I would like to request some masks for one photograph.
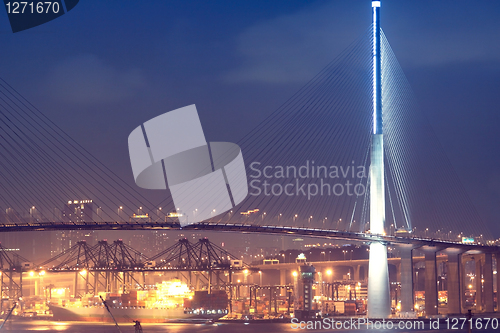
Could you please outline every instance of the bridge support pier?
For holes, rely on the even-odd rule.
[[[412,253],[413,247],[410,245],[401,245],[400,248],[401,262],[400,266],[400,270],[401,296],[400,294],[401,302],[401,312],[410,312],[414,311],[414,301],[413,278],[413,262]]]
[[[353,280],[357,282],[359,282],[361,281],[360,276],[360,271],[361,265],[356,265],[358,266],[353,266]]]
[[[78,296],[78,278],[79,272],[75,272],[74,283],[74,297],[77,298]]]
[[[455,249],[447,249],[446,251],[448,260],[447,267],[447,283],[448,305],[448,314],[461,314],[461,299],[464,297],[461,286],[463,283],[460,282],[461,264],[460,266],[461,259],[460,252],[462,251]]]
[[[498,252],[495,254],[496,260],[496,267],[497,275],[496,273],[497,289],[496,293],[497,297],[497,312],[500,312],[500,252]]]
[[[211,294],[212,288],[212,272],[210,269],[207,274],[208,274],[208,284],[207,286],[208,294]]]
[[[467,287],[467,280],[466,282],[467,277],[465,271],[465,266],[467,262],[467,257],[469,257],[465,254],[464,253],[461,257],[460,264],[461,262],[460,269],[460,284],[461,288],[460,289],[461,301],[461,305],[462,313],[466,313],[467,311],[465,294]]]
[[[220,271],[216,271],[215,273],[216,277],[216,286],[218,290],[220,287],[221,282],[219,281],[221,281],[220,278]]]
[[[482,311],[483,309],[482,285],[482,270],[481,257],[480,255],[476,255],[474,256],[475,262],[475,278],[476,300],[476,312]]]
[[[494,312],[494,305],[493,274],[493,259],[491,253],[485,253],[484,256],[483,277],[484,281],[483,287],[484,289],[484,312]]]
[[[424,250],[425,256],[425,310],[427,316],[434,315],[438,315],[438,303],[437,280],[437,272],[436,253],[438,249],[430,247]]]
[[[106,271],[106,281],[107,287],[106,291],[112,293],[113,291],[113,273],[111,272]]]
[[[371,318],[388,318],[390,314],[390,300],[389,277],[388,271],[387,248],[386,244],[376,243],[370,244],[369,267],[368,290],[368,316]]]
[[[119,277],[119,273],[114,273],[112,279],[113,282],[112,287],[112,293],[117,293],[119,291],[118,287]]]
[[[93,294],[94,296],[98,294],[98,278],[99,272],[95,271],[94,271],[93,275],[93,279],[94,287]]]
[[[287,284],[286,279],[287,281],[287,270],[285,269],[281,269],[279,270],[280,278],[280,285],[282,285],[283,286]],[[284,288],[280,288],[280,296],[286,296],[286,289]]]

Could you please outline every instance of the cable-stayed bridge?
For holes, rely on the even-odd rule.
[[[301,235],[363,241],[384,246],[388,243],[404,244],[408,250],[424,246],[429,254],[428,264],[435,269],[435,253],[444,249],[456,249],[450,256],[473,250],[483,252],[486,271],[492,271],[492,254],[499,249],[491,245],[491,232],[474,207],[461,182],[438,142],[429,122],[421,112],[387,39],[374,18],[374,24],[341,54],[240,141],[247,169],[250,195],[233,210],[223,213],[215,212],[209,221],[187,227],[189,229]],[[6,231],[79,229],[138,230],[179,227],[175,219],[176,208],[167,193],[162,193],[163,199],[154,198],[119,178],[114,171],[101,163],[5,81],[0,81],[0,173],[2,190],[0,200],[3,213],[0,229]],[[433,296],[426,298],[427,313],[433,315],[436,301]],[[402,295],[405,311],[411,311],[411,291]],[[474,237],[478,244],[465,245],[460,242],[464,236]],[[407,232],[407,237],[391,236],[396,230]],[[429,293],[434,296],[438,292],[429,284]],[[385,317],[386,305],[376,316]],[[377,173],[373,173],[375,163],[382,166]],[[437,237],[421,238],[429,231]],[[492,277],[485,282],[493,288]],[[376,198],[382,206],[372,205]],[[491,309],[490,299],[484,309]],[[377,148],[381,155],[372,154]],[[380,208],[375,215],[373,207]]]

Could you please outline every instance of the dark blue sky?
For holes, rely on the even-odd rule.
[[[11,33],[6,13],[0,9],[0,75],[79,142],[124,179],[133,182],[128,160],[127,137],[131,130],[148,119],[167,111],[190,104],[196,103],[208,141],[237,141],[291,95],[368,28],[371,22],[370,0],[318,1],[97,1],[81,0],[78,6],[66,15],[39,27],[15,34]],[[496,1],[408,1],[384,0],[382,4],[382,26],[423,109],[482,217],[492,225],[497,224],[500,208],[500,109],[500,3]]]

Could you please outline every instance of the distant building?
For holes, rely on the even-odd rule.
[[[153,230],[154,246],[153,244],[154,249],[153,250],[154,254],[158,253],[164,250],[173,244],[172,243],[171,241],[169,244],[169,236],[165,230],[155,230],[154,232]]]
[[[76,230],[64,230],[62,231],[56,231],[53,236],[51,244],[51,255],[55,255],[74,246],[79,241],[85,240],[90,245],[94,245],[97,241],[98,236],[96,231]],[[77,223],[82,222],[89,222],[94,221],[94,210],[99,207],[91,200],[85,199],[87,200],[69,200],[64,206],[61,212],[61,217],[63,222],[73,222]]]
[[[51,248],[51,256],[54,256],[74,246],[77,242],[85,240],[88,245],[92,246],[96,244],[98,239],[98,235],[97,231],[87,230],[65,230],[61,231],[55,231],[52,237]]]
[[[46,231],[42,232],[38,231],[28,232],[22,231],[24,232],[18,232],[0,233],[0,242],[4,248],[15,249],[15,251],[11,254],[18,254],[30,261],[37,262],[46,260],[50,257],[51,243],[51,232]]]
[[[74,200],[72,201],[68,201],[64,207],[62,211],[62,218],[63,222],[89,222],[93,221],[93,214],[95,205],[92,200]]]

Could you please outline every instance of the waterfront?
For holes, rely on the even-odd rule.
[[[201,332],[208,333],[230,333],[234,332],[243,333],[252,333],[257,331],[263,333],[309,331],[332,332],[332,329],[305,330],[297,329],[293,329],[291,324],[287,323],[252,323],[247,325],[239,323],[205,324],[168,323],[170,324],[143,324],[143,333],[156,332],[181,333]],[[37,321],[20,321],[7,323],[3,330],[20,333],[38,331],[48,332],[95,333],[103,333],[118,332],[113,324],[73,322]],[[442,321],[439,329],[430,329],[427,323],[423,329],[400,330],[398,329],[369,329],[365,328],[355,329],[336,329],[333,331],[353,331],[366,332],[370,331],[385,332],[395,331],[400,332],[434,332],[438,331],[459,332],[465,332],[468,330],[462,329],[447,329],[445,324]],[[120,325],[121,332],[125,333],[134,332],[134,328],[132,324],[128,325]],[[490,328],[490,329],[473,330],[473,332],[482,332],[486,333],[499,331]]]

